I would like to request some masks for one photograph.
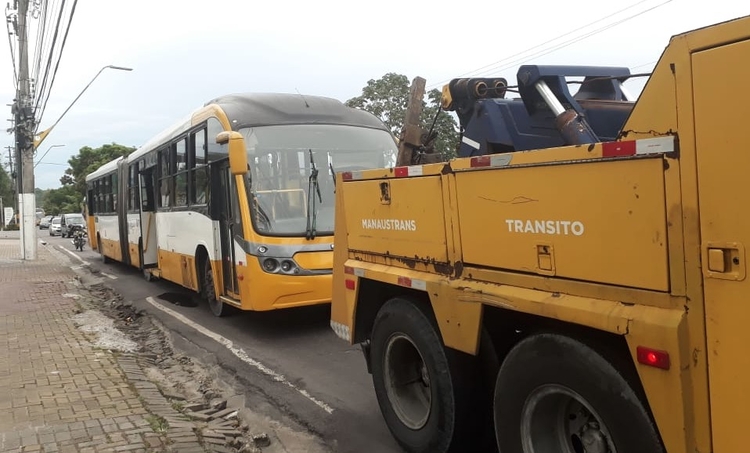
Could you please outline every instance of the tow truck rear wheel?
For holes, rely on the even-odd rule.
[[[394,437],[404,450],[410,453],[444,453],[458,451],[467,451],[467,438],[464,434],[473,421],[470,411],[470,373],[473,368],[463,361],[461,356],[444,347],[433,320],[417,303],[401,298],[394,298],[387,302],[379,311],[372,330],[370,359],[374,386],[378,402],[386,424]]]
[[[554,334],[538,334],[525,339],[515,346],[505,358],[496,381],[494,401],[494,422],[499,451],[505,453],[526,453],[549,451],[565,453],[664,453],[657,431],[640,400],[627,381],[610,363],[589,347],[568,337]]]

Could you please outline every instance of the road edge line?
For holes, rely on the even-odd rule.
[[[82,258],[76,254],[59,245],[55,244],[54,247],[65,252],[78,260],[84,265],[88,266],[90,264]]]
[[[334,409],[324,402],[317,399],[311,395],[307,391],[296,386],[288,380],[282,375],[269,368],[258,361],[250,357],[242,348],[238,348],[234,346],[232,341],[191,320],[183,315],[155,301],[154,297],[148,296],[145,300],[155,308],[171,316],[220,344],[224,346],[243,362],[255,368],[275,381],[290,387],[328,413],[329,415],[333,413]]]

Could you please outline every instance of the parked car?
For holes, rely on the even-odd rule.
[[[52,236],[60,235],[61,233],[61,218],[57,216],[51,220],[49,227],[49,235]]]
[[[42,229],[48,229],[54,216],[50,215],[42,218],[39,223],[39,228]]]
[[[85,221],[83,215],[79,213],[66,213],[61,216],[61,235],[64,237],[72,237],[72,231],[70,227],[73,225],[77,225],[85,228]]]

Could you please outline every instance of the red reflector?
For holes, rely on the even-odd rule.
[[[603,157],[613,157],[632,156],[636,154],[636,142],[632,140],[628,141],[616,142],[607,142],[602,144],[602,151]]]
[[[657,350],[641,346],[637,346],[637,361],[642,364],[667,370],[670,368],[670,360],[668,352],[661,350]]]
[[[345,273],[348,274],[354,274],[354,270],[353,268],[349,266],[345,266],[344,269]]]
[[[350,290],[354,290],[355,288],[355,282],[354,280],[346,279],[345,282],[346,289]]]
[[[398,285],[403,286],[410,287],[412,286],[411,279],[407,277],[398,277]]]
[[[404,167],[396,167],[394,171],[396,177],[407,177],[408,175],[408,167],[402,166]]]
[[[351,180],[352,178],[352,173],[350,172],[343,172],[342,175],[342,180]]]
[[[474,168],[475,167],[483,167],[490,166],[491,162],[491,158],[489,155],[486,155],[482,156],[472,157],[470,161],[470,167]]]

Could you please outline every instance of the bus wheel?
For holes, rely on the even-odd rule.
[[[444,348],[442,341],[428,315],[413,302],[400,298],[394,298],[386,303],[380,310],[374,323],[371,339],[371,366],[374,386],[378,402],[386,424],[394,437],[404,450],[410,453],[424,452],[437,453],[464,451],[466,438],[462,438],[463,426],[470,423],[468,398],[465,396],[472,386],[465,384],[469,367],[457,366],[449,351]]]
[[[512,349],[503,362],[496,381],[494,401],[494,421],[498,447],[501,452],[527,453],[545,451],[626,453],[630,452],[651,453],[664,453],[663,448],[656,429],[637,395],[620,373],[607,361],[592,349],[568,337],[552,334],[540,334],[524,339]]]
[[[210,260],[206,258],[204,267],[203,296],[207,301],[210,309],[213,314],[218,317],[223,317],[226,313],[226,307],[224,303],[216,298],[214,278]]]

